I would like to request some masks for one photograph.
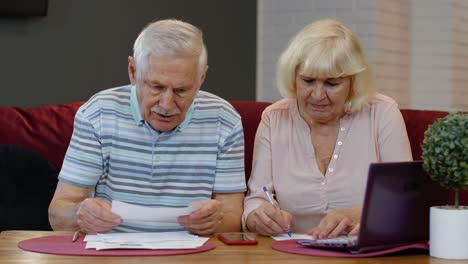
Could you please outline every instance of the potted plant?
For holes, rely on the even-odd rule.
[[[424,170],[436,181],[443,187],[454,190],[454,205],[436,206],[431,207],[430,212],[430,255],[434,257],[452,259],[468,259],[468,206],[461,206],[459,203],[459,194],[462,189],[468,189],[468,114],[457,112],[448,115],[435,121],[425,132],[422,147],[423,152],[422,157]]]

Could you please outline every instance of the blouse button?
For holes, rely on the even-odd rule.
[[[346,129],[343,127],[340,128],[341,131],[345,131]]]
[[[339,156],[335,154],[333,157],[335,159],[339,158],[337,157]]]
[[[333,172],[335,170],[333,168],[329,168],[328,170],[329,172]]]
[[[343,144],[342,141],[338,141],[338,143],[337,144],[341,146]]]

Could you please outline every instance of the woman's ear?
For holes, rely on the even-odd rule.
[[[348,95],[345,102],[345,112],[349,113],[353,106],[353,102],[352,99],[353,99],[355,95],[354,86],[355,80],[355,76],[353,75],[351,76],[350,77],[350,86],[349,90]]]

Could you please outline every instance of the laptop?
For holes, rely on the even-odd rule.
[[[423,170],[421,161],[406,162],[372,163],[369,168],[363,208],[361,213],[360,228],[358,236],[345,236],[332,239],[302,240],[297,241],[301,246],[325,249],[336,249],[349,251],[353,253],[358,253],[374,251],[417,243],[427,243],[429,239],[429,212],[431,206],[448,204],[448,191],[430,178]]]

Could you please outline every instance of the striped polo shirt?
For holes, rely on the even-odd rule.
[[[244,145],[243,130],[240,116],[228,102],[208,92],[199,91],[191,105],[183,122],[171,131],[161,132],[155,130],[142,118],[137,99],[135,86],[129,85],[105,90],[95,95],[78,110],[75,117],[73,133],[59,177],[60,181],[77,186],[94,189],[94,197],[102,198],[110,202],[114,199],[129,203],[152,207],[185,207],[193,200],[204,200],[211,199],[213,193],[245,192],[246,188],[244,170]],[[165,224],[131,223],[124,222],[113,231],[167,231],[184,230],[179,224]]]

